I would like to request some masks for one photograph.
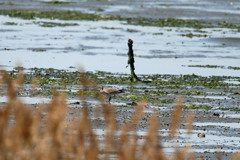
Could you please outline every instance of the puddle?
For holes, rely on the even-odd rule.
[[[219,151],[230,152],[234,152],[238,151],[237,147],[239,143],[239,138],[237,137],[230,137],[222,135],[214,135],[214,134],[210,132],[200,131],[193,130],[192,134],[190,136],[186,134],[186,130],[180,129],[178,133],[177,139],[173,139],[169,140],[168,138],[163,138],[167,136],[168,136],[168,130],[159,130],[159,135],[161,136],[162,144],[164,152],[169,153],[173,153],[174,149],[173,148],[177,146],[178,147],[182,148],[186,145],[190,143],[192,147],[192,150],[199,153],[200,152],[214,152]],[[95,134],[99,136],[100,139],[104,139],[103,138],[106,134],[106,130],[100,129],[94,129]],[[147,132],[145,131],[138,131],[135,133],[139,136],[146,136]],[[198,137],[198,133],[203,133],[206,135],[205,138],[200,138]],[[118,136],[122,133],[120,131],[116,131],[114,135]],[[142,144],[143,143],[143,139],[138,139],[138,144]],[[128,134],[132,134],[135,132],[131,132]]]
[[[19,99],[25,104],[47,104],[53,99],[41,97],[18,97],[18,99]],[[7,97],[5,96],[1,96],[0,99],[0,103],[8,102],[7,101]],[[68,105],[69,104],[79,102],[79,100],[67,100]]]
[[[204,96],[199,95],[195,96],[190,96],[194,98],[199,98],[212,99],[223,99],[227,100],[228,99],[232,99],[230,97],[226,96],[220,96],[208,95]]]
[[[224,83],[233,84],[237,85],[240,84],[240,81],[232,79],[233,80],[225,80]]]
[[[18,99],[19,99],[25,104],[37,104],[44,103],[48,103],[52,100],[49,98],[34,97],[18,97]],[[0,99],[0,103],[6,102],[7,101],[7,97],[5,96],[1,96]]]
[[[195,123],[192,125],[199,126],[210,126],[221,127],[234,128],[238,128],[239,130],[240,126],[240,123],[219,123],[215,122],[217,123],[213,122],[205,122],[203,123]]]
[[[0,26],[2,31],[0,39],[2,48],[6,48],[0,52],[0,64],[7,66],[5,69],[10,70],[17,64],[21,64],[26,68],[37,67],[63,69],[68,69],[71,65],[78,68],[81,64],[88,71],[94,71],[99,70],[112,72],[129,73],[129,68],[126,68],[127,62],[127,41],[129,37],[134,40],[135,66],[137,74],[194,74],[206,76],[215,75],[236,76],[240,76],[239,70],[227,70],[219,68],[207,68],[185,67],[189,65],[219,65],[227,67],[230,66],[239,66],[239,47],[228,45],[222,46],[222,42],[212,42],[207,38],[197,37],[189,38],[180,35],[184,33],[195,33],[194,29],[187,28],[163,27],[162,28],[156,27],[139,26],[127,25],[120,21],[67,21],[42,19],[30,20],[24,20],[16,18],[12,18],[5,16],[0,16],[1,21]],[[208,34],[209,37],[222,37],[229,35],[228,37],[233,37],[240,36],[240,32],[234,32],[230,29],[224,29],[224,34],[220,31],[215,31],[213,27],[212,29],[204,29]],[[39,22],[49,22],[58,23],[77,24],[77,26],[40,27]],[[3,25],[7,22],[14,22],[19,25]],[[139,31],[137,32],[129,32],[131,31]],[[160,35],[155,33],[163,33]]]
[[[238,114],[225,114],[223,115],[227,118],[239,118],[240,120],[240,113]]]

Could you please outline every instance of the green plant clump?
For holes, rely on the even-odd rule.
[[[212,109],[212,107],[208,105],[196,104],[194,104],[188,103],[184,105],[183,108],[186,109],[204,109],[208,110]]]

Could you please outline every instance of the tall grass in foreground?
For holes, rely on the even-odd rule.
[[[80,116],[75,117],[70,122],[66,121],[67,117],[68,106],[66,103],[66,98],[64,93],[60,93],[54,92],[52,100],[49,104],[44,105],[40,105],[35,108],[22,103],[17,97],[17,88],[23,84],[23,74],[20,72],[15,80],[10,79],[6,72],[2,71],[0,75],[0,89],[3,90],[4,85],[8,87],[7,95],[8,101],[0,107],[0,159],[7,160],[15,159],[26,160],[32,159],[41,160],[56,160],[67,159],[65,160],[86,159],[90,160],[105,159],[134,160],[166,160],[171,159],[175,160],[188,159],[195,159],[194,153],[191,153],[189,145],[181,149],[175,147],[175,153],[171,156],[164,154],[161,144],[161,139],[158,134],[158,126],[157,114],[153,113],[149,120],[149,127],[147,133],[143,138],[143,142],[139,143],[139,138],[135,129],[137,124],[141,119],[144,110],[145,102],[141,102],[137,106],[130,122],[122,124],[119,132],[117,125],[114,108],[112,105],[104,103],[104,98],[99,94],[98,99],[100,107],[97,112],[101,111],[105,121],[105,138],[102,142],[95,134],[88,115],[88,106],[85,99],[85,92],[89,89],[94,89],[97,95],[97,89],[95,84],[87,79],[84,73],[81,73],[80,80],[83,87],[80,91],[81,95],[81,99],[83,107]],[[182,109],[181,107],[182,99],[178,97],[170,126],[169,137],[174,138],[179,125]],[[193,115],[192,113],[187,116],[187,131],[190,135],[192,128]],[[236,160],[240,158],[240,154],[235,154],[231,159]],[[35,79],[32,90],[35,91],[37,80]],[[117,131],[121,134],[117,135]]]

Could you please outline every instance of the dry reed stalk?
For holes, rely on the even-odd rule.
[[[7,129],[9,124],[8,123],[8,118],[9,110],[10,108],[6,106],[5,107],[0,109],[0,159],[6,159],[6,155],[7,151],[6,145]]]
[[[220,152],[215,152],[216,158],[216,160],[222,160],[222,153]]]
[[[180,120],[182,112],[182,106],[183,98],[181,97],[177,97],[176,102],[175,108],[173,112],[172,119],[171,121],[169,134],[170,138],[173,138],[175,135],[177,131],[178,127],[180,123]]]
[[[90,121],[88,118],[87,113],[87,109],[85,106],[82,110],[82,113],[79,120],[79,125],[77,133],[77,141],[79,144],[78,148],[77,155],[80,159],[88,159],[92,160],[94,159],[98,159],[97,154],[98,156],[98,143],[95,136],[91,126]]]
[[[162,160],[167,160],[168,158],[163,153],[160,140],[160,136],[158,134],[158,121],[157,116],[158,116],[156,112],[155,112],[151,115],[149,123],[149,128],[145,137],[144,142],[142,146],[141,152],[140,159],[145,159]]]
[[[144,107],[146,103],[147,102],[143,101],[136,106],[135,111],[132,116],[132,118],[131,122],[127,123],[122,126],[120,138],[120,144],[118,149],[119,155],[119,160],[133,160],[138,158],[136,158],[137,152],[137,141],[136,126],[142,116],[144,108]]]
[[[102,103],[103,110],[104,116],[106,123],[105,129],[106,127],[105,143],[104,152],[108,153],[112,152],[116,152],[116,148],[117,148],[116,144],[117,144],[115,140],[114,139],[116,131],[116,119],[114,107],[110,104],[106,104]],[[105,159],[109,159],[108,155],[110,154],[105,154]]]
[[[39,85],[40,80],[37,78],[35,78],[32,80],[31,89],[30,91],[32,95],[35,95],[37,92],[37,88]]]
[[[187,133],[189,136],[192,134],[193,125],[194,117],[194,113],[191,111],[189,111],[187,115],[186,122],[187,123],[186,127]]]
[[[98,142],[92,128],[90,120],[88,118],[88,111],[87,107],[88,107],[86,100],[86,90],[94,88],[96,91],[96,87],[95,83],[87,78],[85,73],[81,68],[80,75],[80,83],[82,84],[82,88],[80,91],[80,97],[79,97],[82,102],[83,107],[82,109],[82,113],[79,119],[79,122],[80,126],[78,127],[77,140],[79,144],[78,151],[79,151],[77,154],[80,159],[88,159],[93,160],[98,159],[99,150],[98,147]]]
[[[7,73],[6,71],[1,71],[3,76],[3,82],[7,84],[8,88],[7,99],[8,97],[8,104],[12,99],[13,101],[16,97],[17,93],[17,86],[16,81],[12,80],[11,79]]]
[[[234,153],[231,158],[231,160],[239,160],[240,158],[240,152],[236,152],[238,153]]]
[[[195,154],[192,152],[190,152],[191,146],[190,144],[187,144],[183,149],[175,148],[175,150],[172,160],[194,160],[195,158]]]
[[[145,107],[147,104],[147,102],[145,101],[140,101],[136,107],[135,105],[135,111],[132,117],[132,122],[131,123],[132,125],[136,125],[140,120],[143,114],[143,111]],[[129,127],[134,127],[132,126],[131,126]]]
[[[55,91],[53,94],[53,98],[48,107],[48,111],[46,129],[45,133],[49,135],[47,136],[51,138],[47,139],[50,141],[49,152],[50,155],[49,155],[50,159],[62,159],[64,155],[60,154],[63,152],[63,146],[64,148],[62,141],[64,138],[65,121],[66,113],[67,106],[65,100],[65,94],[59,95]],[[50,154],[51,153],[52,151],[52,154]]]

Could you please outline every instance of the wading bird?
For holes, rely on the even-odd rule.
[[[103,86],[102,85],[100,89],[100,93],[101,93],[109,97],[109,104],[111,100],[113,95],[115,95],[123,92],[123,90],[111,88],[103,88]]]

